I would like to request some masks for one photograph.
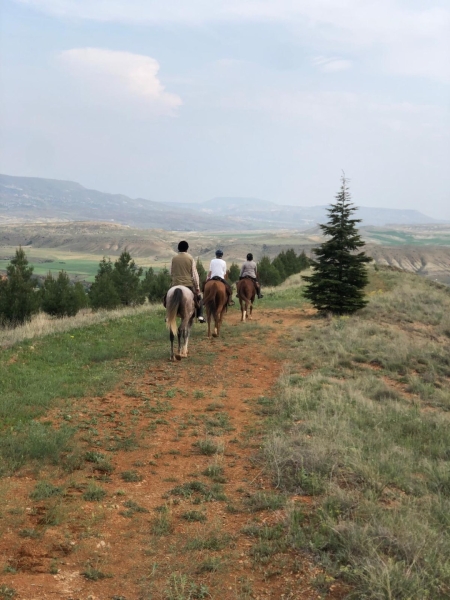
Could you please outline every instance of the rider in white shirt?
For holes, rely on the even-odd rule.
[[[223,250],[216,250],[215,254],[216,258],[211,260],[207,278],[208,280],[215,277],[219,278],[225,285],[228,297],[228,306],[234,305],[234,301],[231,299],[232,295],[232,288],[225,279],[227,271],[227,267],[226,263],[222,258],[223,254]]]

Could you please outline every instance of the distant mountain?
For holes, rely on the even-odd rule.
[[[327,205],[308,207],[281,205],[255,198],[218,197],[199,204],[163,203],[139,198],[135,200],[120,194],[110,194],[88,189],[75,182],[36,178],[0,175],[0,223],[23,221],[109,221],[141,228],[187,231],[229,231],[287,229],[305,230],[327,220]],[[365,226],[406,225],[430,224],[440,222],[417,211],[360,207],[357,214]]]

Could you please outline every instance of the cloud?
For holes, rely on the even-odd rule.
[[[69,71],[73,75],[106,101],[110,102],[114,99],[135,100],[145,107],[161,114],[172,114],[182,103],[180,97],[175,94],[166,92],[158,77],[159,67],[158,61],[148,56],[99,48],[86,48],[74,48],[63,52],[58,55],[62,63]]]
[[[331,52],[366,52],[378,59],[379,68],[396,73],[431,78],[443,81],[450,81],[450,11],[447,7],[438,5],[440,0],[417,0],[412,4],[406,0],[346,0],[340,3],[334,0],[213,0],[127,0],[16,0],[16,2],[58,17],[128,23],[150,24],[177,23],[196,26],[216,22],[252,22],[259,21],[283,23],[288,27],[296,29],[298,34],[307,39],[312,37],[316,53],[321,43]],[[336,70],[345,66],[336,64]]]
[[[349,60],[337,58],[336,57],[330,58],[320,56],[313,59],[313,64],[318,67],[321,71],[328,72],[336,72],[346,70],[351,68],[352,62]]]

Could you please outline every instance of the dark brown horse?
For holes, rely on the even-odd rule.
[[[228,296],[224,283],[218,280],[211,279],[205,283],[204,290],[203,301],[206,312],[208,327],[208,337],[211,337],[211,318],[214,318],[214,330],[212,334],[213,337],[218,337],[219,335],[224,313],[227,309]]]
[[[244,278],[237,282],[237,294],[239,299],[241,310],[241,321],[245,323],[247,316],[251,321],[252,317],[253,303],[255,299],[256,293],[256,288],[253,280],[248,278]]]

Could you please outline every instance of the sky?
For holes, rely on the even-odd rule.
[[[163,202],[201,202],[217,196],[255,197],[281,204],[308,206],[333,203],[343,170],[348,178],[355,205],[419,210],[432,217],[450,220],[450,0],[232,0],[3,0],[0,18],[0,110],[1,118],[0,173],[72,180],[90,188]]]

